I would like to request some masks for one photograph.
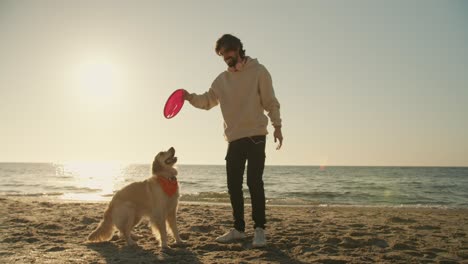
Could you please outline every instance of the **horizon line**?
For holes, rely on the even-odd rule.
[[[468,168],[468,165],[340,165],[334,164],[326,165],[308,164],[310,165],[300,164],[265,164],[265,167],[275,167],[273,166],[282,167],[338,167],[404,167],[413,168],[417,167],[438,168]],[[152,163],[138,162],[127,162],[115,160],[104,160],[98,161],[88,160],[79,160],[77,161],[47,161],[49,162],[41,161],[37,161],[33,162],[27,161],[0,161],[0,164],[62,164],[70,162],[96,163],[104,163],[108,162],[115,163],[122,163],[132,165],[148,165]],[[225,166],[225,164],[210,164],[185,163],[181,164],[177,164],[177,166]]]

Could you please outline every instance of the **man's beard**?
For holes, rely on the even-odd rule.
[[[231,57],[227,60],[226,61],[227,65],[230,67],[234,67],[238,62],[238,58],[237,56],[235,57]]]

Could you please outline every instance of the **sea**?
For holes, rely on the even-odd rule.
[[[290,206],[368,206],[468,208],[468,167],[405,167],[307,166],[266,166],[263,177],[267,201],[267,205]],[[124,186],[136,181],[142,181],[150,176],[150,164],[125,164],[113,162],[71,162],[69,163],[0,163],[0,195],[19,197],[46,198],[67,201],[109,201],[114,193]],[[229,195],[227,191],[226,171],[224,165],[178,165],[181,201],[192,203],[229,203]],[[244,197],[249,205],[249,193],[244,174]]]

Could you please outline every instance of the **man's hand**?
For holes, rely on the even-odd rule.
[[[281,126],[275,126],[274,135],[274,142],[276,143],[278,139],[279,141],[279,143],[277,147],[276,148],[277,150],[281,149],[282,145],[283,139],[281,128]]]
[[[190,100],[192,96],[191,95],[189,92],[184,89],[183,90],[184,95],[183,96],[184,100]]]

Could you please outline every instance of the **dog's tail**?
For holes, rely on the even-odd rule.
[[[114,228],[114,226],[112,220],[112,213],[113,199],[108,206],[104,214],[104,218],[103,219],[98,226],[88,237],[88,241],[93,242],[97,242],[106,241],[110,239],[113,234]]]

